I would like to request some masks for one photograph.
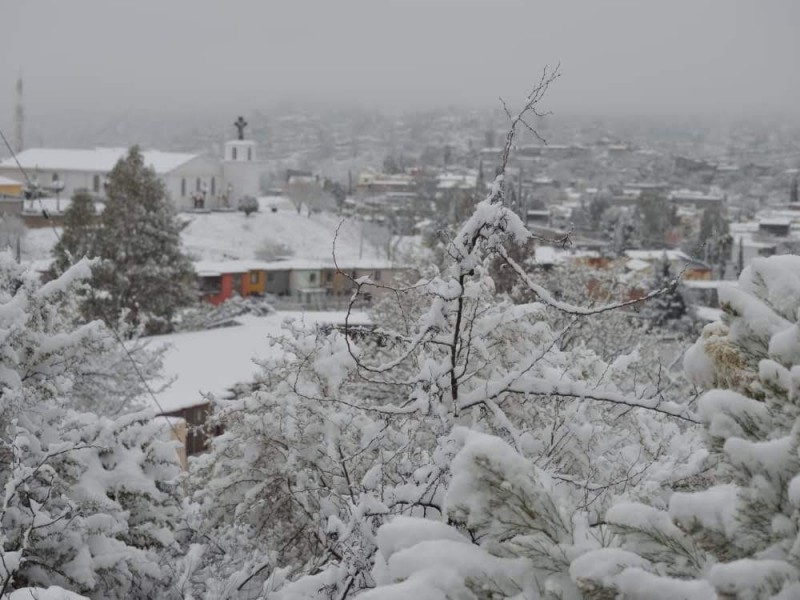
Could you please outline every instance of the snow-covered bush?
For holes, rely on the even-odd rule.
[[[99,349],[110,348],[111,335],[100,321],[74,326],[71,306],[78,280],[91,277],[90,263],[84,259],[58,278],[40,286],[36,276],[21,269],[8,254],[0,254],[0,340],[0,485],[3,491],[0,512],[0,585],[4,594],[32,586],[58,591],[53,585],[94,598],[167,597],[173,573],[161,561],[177,550],[173,532],[179,518],[179,506],[171,480],[179,473],[175,443],[167,442],[160,426],[152,423],[152,414],[140,412],[112,418],[98,416],[85,410],[87,402],[101,408],[103,399],[91,397],[117,387],[108,383],[113,379],[114,361],[96,354]],[[120,409],[117,399],[109,397],[112,415]]]
[[[623,535],[625,547],[643,560],[612,571],[574,569],[574,576],[585,585],[640,598],[682,597],[793,598],[800,596],[799,525],[800,491],[800,410],[798,406],[800,378],[800,256],[780,256],[755,260],[741,275],[737,285],[719,289],[724,313],[721,321],[706,326],[702,335],[686,354],[685,367],[689,376],[706,389],[697,406],[705,428],[713,479],[696,490],[674,492],[664,506],[648,506],[627,502],[612,507],[605,519]],[[594,559],[606,563],[601,551]]]

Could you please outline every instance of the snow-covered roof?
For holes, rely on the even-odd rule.
[[[474,189],[477,185],[477,174],[443,173],[437,176],[437,189]]]
[[[237,318],[241,326],[220,328],[203,331],[171,334],[150,338],[156,346],[167,345],[164,357],[164,382],[175,379],[167,388],[155,393],[159,404],[152,407],[158,411],[169,412],[207,403],[204,393],[224,394],[233,384],[250,382],[261,369],[253,359],[268,358],[278,350],[267,342],[268,336],[279,334],[284,320],[291,319],[324,324],[340,324],[344,322],[345,312],[281,312],[262,317],[247,315]],[[349,322],[359,324],[369,323],[368,317],[362,313],[354,313]]]
[[[318,271],[324,269],[335,269],[336,267],[332,260],[296,258],[286,260],[270,261],[240,260],[222,261],[199,261],[194,263],[194,267],[197,274],[202,277],[210,277],[219,276],[225,273],[244,273],[257,270],[270,271]],[[383,270],[401,267],[389,261],[377,259],[363,258],[365,259],[346,259],[338,262],[339,268],[343,270]]]
[[[776,226],[787,227],[791,226],[792,221],[790,219],[773,217],[774,218],[761,218],[759,221],[759,226]]]
[[[717,191],[712,191],[708,193],[686,189],[674,190],[668,194],[669,199],[675,201],[708,202],[720,202],[724,200],[724,194]]]
[[[38,148],[31,148],[18,154],[17,158],[22,168],[31,171],[38,168],[50,171],[80,171],[101,173],[110,172],[118,161],[126,156],[128,148],[62,149]],[[145,165],[152,168],[159,174],[168,173],[198,156],[197,154],[166,152],[151,150],[146,150],[142,152]],[[0,162],[0,168],[17,168],[16,162],[12,157]]]
[[[632,271],[641,271],[650,268],[651,263],[638,259],[631,259],[625,263],[626,268]]]
[[[262,266],[256,267],[264,270],[281,271],[296,271],[309,270],[336,269],[333,259],[292,258],[291,259],[258,263]],[[403,268],[402,266],[387,260],[368,258],[356,259],[351,258],[347,259],[337,260],[338,267],[342,270],[382,270]]]
[[[701,289],[718,289],[722,285],[735,285],[736,281],[714,280],[685,280],[681,282],[686,288]]]
[[[693,259],[684,253],[678,250],[628,250],[624,252],[628,258],[646,261],[653,261],[662,259],[665,254],[670,262],[680,261],[695,262]]]
[[[0,177],[0,186],[9,186],[22,185],[22,183],[13,179],[1,176]]]

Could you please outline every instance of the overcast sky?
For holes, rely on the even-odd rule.
[[[499,96],[520,97],[543,66],[560,62],[563,75],[549,96],[548,109],[567,111],[644,114],[782,112],[796,117],[800,103],[800,0],[93,0],[0,0],[0,123],[10,121],[17,73],[24,73],[28,111],[41,114],[78,107],[106,112],[159,108],[177,111],[232,109],[244,112],[285,100],[352,101],[395,108],[462,103],[487,105]]]

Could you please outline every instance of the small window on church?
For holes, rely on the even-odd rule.
[[[316,281],[316,273],[310,273],[309,276],[309,282],[311,283],[315,283]]]
[[[99,193],[100,189],[100,176],[98,175],[94,175],[93,178],[93,190],[95,193]]]
[[[237,159],[237,149],[238,148],[234,147],[232,149],[232,159],[235,160]]]
[[[200,192],[201,190],[201,180],[202,179],[198,178],[196,180],[196,192]]]
[[[186,196],[186,180],[187,179],[183,178],[181,180],[181,196],[184,197]]]
[[[215,177],[212,176],[210,184],[210,192],[212,196],[215,195],[216,192]]]
[[[247,156],[247,160],[250,161],[252,160],[252,149],[250,148],[248,148]]]
[[[59,176],[57,172],[54,172],[52,175],[52,182],[58,182],[59,180]]]

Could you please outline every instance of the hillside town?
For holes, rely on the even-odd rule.
[[[668,2],[468,0],[208,1],[6,0],[0,9],[0,550],[0,600],[800,600],[800,80],[795,73],[800,3],[756,0],[672,0]]]

